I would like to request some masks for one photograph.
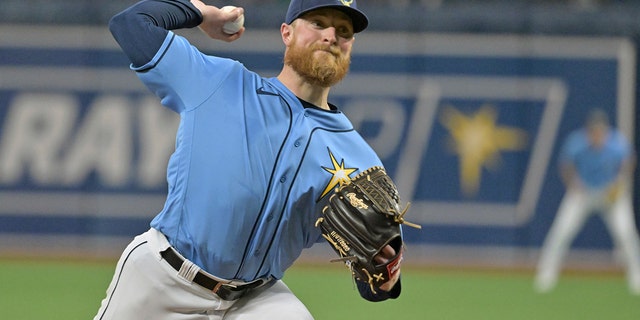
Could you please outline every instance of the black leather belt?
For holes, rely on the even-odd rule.
[[[261,286],[270,281],[266,280],[260,279],[253,282],[237,286],[220,282],[212,278],[200,271],[198,271],[193,280],[193,282],[205,288],[210,290],[222,299],[229,301],[233,301],[239,299],[250,290]],[[176,271],[180,271],[181,267],[185,260],[177,254],[172,248],[168,248],[160,253],[163,259],[167,261]]]

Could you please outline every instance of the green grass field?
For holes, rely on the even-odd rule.
[[[494,271],[451,271],[411,268],[405,268],[403,272],[403,293],[400,299],[376,303],[372,303],[362,300],[353,286],[347,271],[342,267],[304,267],[296,266],[289,271],[285,278],[286,283],[308,307],[318,320],[331,319],[367,320],[384,319],[442,319],[446,320],[467,319],[561,320],[588,319],[609,320],[640,319],[640,297],[629,295],[622,274],[600,274],[588,273],[563,275],[557,289],[550,294],[540,295],[532,292],[531,275],[524,272],[502,273]],[[29,319],[67,320],[92,318],[97,309],[112,275],[115,262],[74,262],[0,260],[0,318],[12,320]]]

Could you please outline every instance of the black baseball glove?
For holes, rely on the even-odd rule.
[[[359,174],[348,183],[341,185],[329,199],[329,204],[324,207],[322,216],[316,222],[316,226],[321,228],[323,237],[329,242],[334,250],[341,257],[331,261],[344,261],[356,279],[368,283],[374,295],[378,287],[388,281],[399,271],[403,253],[403,243],[400,224],[406,224],[413,227],[420,228],[420,226],[406,222],[403,217],[409,207],[400,210],[398,192],[394,183],[382,167],[375,166]],[[395,251],[395,256],[383,263],[377,263],[375,258],[389,244]]]

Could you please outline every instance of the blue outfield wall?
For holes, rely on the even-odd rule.
[[[423,230],[405,229],[406,241],[414,247],[475,249],[492,248],[527,256],[538,249],[548,230],[564,191],[557,173],[557,155],[563,137],[581,125],[587,111],[593,107],[605,108],[621,129],[634,140],[636,47],[626,38],[443,33],[371,32],[358,36],[350,75],[332,91],[332,102],[340,106],[380,155],[399,187],[403,201],[412,203],[408,219],[423,225]],[[165,165],[175,142],[176,116],[162,107],[128,68],[128,62],[104,27],[20,26],[0,25],[0,34],[12,36],[0,38],[0,240],[0,252],[16,252],[29,247],[14,244],[74,239],[69,246],[87,248],[107,246],[114,239],[125,241],[148,228],[148,221],[161,209],[166,188]],[[184,33],[206,52],[237,59],[267,77],[280,71],[282,46],[278,33],[256,30],[246,33],[244,38],[232,44],[211,42],[196,30]],[[575,246],[589,253],[609,250],[612,242],[602,222],[594,217],[576,239]],[[477,159],[479,146],[492,151]]]

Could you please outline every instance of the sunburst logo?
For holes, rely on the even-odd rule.
[[[466,115],[451,106],[446,106],[441,113],[441,123],[450,133],[449,145],[452,151],[460,157],[460,175],[462,191],[466,195],[475,195],[478,191],[480,184],[482,168],[493,169],[497,168],[501,158],[500,152],[523,150],[527,144],[527,135],[522,129],[502,126],[497,125],[497,112],[494,106],[484,104],[474,115]]]
[[[357,171],[357,168],[345,168],[344,159],[342,159],[339,163],[329,148],[327,148],[328,150],[332,165],[332,167],[322,167],[323,169],[331,174],[331,178],[319,198],[320,199],[327,195],[333,189],[342,184],[350,181],[351,179],[350,175]]]

